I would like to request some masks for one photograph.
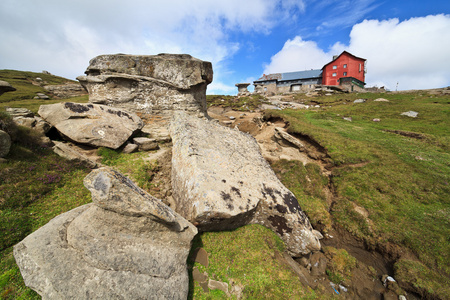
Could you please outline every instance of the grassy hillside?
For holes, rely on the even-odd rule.
[[[292,162],[280,161],[273,166],[285,184],[295,193],[315,225],[327,230],[331,220],[365,242],[371,248],[380,251],[393,259],[396,278],[423,296],[432,296],[444,299],[450,298],[450,153],[450,95],[430,95],[426,92],[411,92],[413,93],[361,94],[326,96],[314,99],[322,108],[315,111],[299,111],[289,110],[268,112],[266,117],[280,117],[289,122],[289,132],[315,140],[326,149],[329,157],[324,163],[331,171],[331,176],[324,183],[313,166],[303,166]],[[322,190],[329,185],[333,194],[332,203],[327,203]],[[418,118],[411,118],[400,114],[407,111],[419,112]],[[353,103],[354,99],[363,97],[368,100],[363,103]],[[380,97],[386,98],[389,102],[372,101]],[[306,177],[313,178],[308,183]],[[316,182],[315,188],[310,186]]]

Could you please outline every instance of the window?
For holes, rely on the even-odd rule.
[[[333,65],[333,69],[337,69],[337,65]]]
[[[345,72],[344,71],[343,76],[347,76],[347,72]]]
[[[343,68],[347,68],[347,64],[345,64],[344,63]]]
[[[335,77],[337,76],[337,73],[332,73],[332,76]]]

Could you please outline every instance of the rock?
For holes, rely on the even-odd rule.
[[[320,249],[320,243],[315,235],[308,219],[301,209],[295,197],[278,179],[268,164],[261,155],[257,142],[249,135],[236,130],[225,127],[210,121],[190,116],[185,113],[175,113],[170,129],[173,143],[172,168],[172,184],[175,210],[198,227],[202,231],[231,230],[250,223],[258,223],[275,231],[284,241],[290,254],[295,257]]]
[[[127,178],[117,172],[107,168],[93,170],[85,179],[84,184],[91,191],[93,202],[58,216],[14,246],[14,256],[24,278],[25,284],[35,290],[45,299],[186,299],[188,295],[189,283],[186,261],[190,248],[192,239],[197,232],[196,228],[160,201],[146,193]]]
[[[49,132],[49,131],[52,127],[49,123],[42,119],[42,118],[36,116],[33,118],[37,121],[36,122],[33,128],[31,129],[33,129],[44,135]]]
[[[0,80],[0,95],[2,95],[4,93],[12,91],[16,91],[16,89],[15,88],[11,86],[11,84],[5,81]]]
[[[36,93],[36,95],[39,99],[43,99],[46,100],[50,99],[48,95],[41,93]]]
[[[131,143],[127,143],[123,149],[122,152],[125,153],[132,153],[138,150],[139,146],[135,144]]]
[[[304,147],[303,143],[299,141],[299,140],[283,130],[283,129],[279,127],[275,127],[275,136],[279,138],[283,139],[287,141],[291,144],[292,144],[299,149],[303,151]]]
[[[398,299],[401,300],[407,300],[407,298],[403,295],[399,295]]]
[[[11,139],[9,135],[9,134],[4,131],[0,130],[0,158],[2,158],[6,156],[9,153],[11,145]]]
[[[280,155],[279,159],[282,160],[291,160],[291,157],[287,155],[283,154],[281,155]]]
[[[202,248],[197,248],[194,255],[194,261],[199,263],[206,267],[208,267],[209,263],[208,257],[208,253]]]
[[[228,284],[224,282],[217,281],[215,280],[209,279],[208,283],[208,287],[212,290],[217,289],[221,290],[227,294],[228,294]]]
[[[311,267],[311,275],[314,276],[321,276],[325,275],[326,268],[327,264],[327,260],[322,252],[316,252],[314,253],[313,253],[310,259]]]
[[[155,139],[152,139],[144,137],[135,137],[134,139],[133,137],[133,141],[137,146],[138,144],[139,151],[146,151],[155,150],[159,148],[158,144]]]
[[[378,118],[375,118],[371,120],[374,122],[379,122],[382,120]]]
[[[366,102],[366,99],[357,99],[352,102],[354,103],[362,103]]]
[[[230,120],[234,120],[237,119],[233,116],[230,116],[229,118]]]
[[[376,102],[391,102],[389,100],[382,98],[378,98],[372,101]]]
[[[146,134],[151,138],[158,142],[170,142],[171,138],[167,127],[161,127],[154,123],[149,123],[151,124],[146,124],[141,130],[142,132]]]
[[[320,231],[316,230],[313,230],[313,232],[319,240],[323,239],[324,238]]]
[[[407,116],[409,117],[416,118],[418,116],[418,112],[412,111],[409,111],[401,113],[401,115]]]
[[[95,168],[97,167],[97,163],[86,156],[82,154],[76,146],[69,143],[65,143],[57,141],[53,141],[54,145],[53,147],[53,151],[60,156],[72,161],[84,163],[83,164],[90,168]]]
[[[13,117],[13,121],[18,125],[30,128],[32,128],[35,126],[36,122],[35,118],[33,117],[24,117],[18,116],[20,117]]]
[[[193,280],[199,283],[205,293],[207,293],[209,292],[208,283],[208,277],[206,273],[207,272],[200,273],[200,271],[195,267],[194,267],[192,272]]]
[[[351,122],[352,122],[352,118],[350,117],[343,117],[343,121],[344,120]]]
[[[60,98],[68,98],[80,96],[87,94],[87,91],[78,83],[66,83],[68,84],[58,85],[49,85],[43,86],[44,89],[56,96]]]
[[[200,113],[207,117],[206,94],[206,86],[212,82],[213,76],[212,66],[210,62],[203,61],[186,54],[133,55],[117,54],[115,55],[101,55],[92,59],[89,66],[85,72],[87,76],[81,76],[77,78],[89,93],[89,102],[99,104],[105,104],[135,112],[151,115],[154,120],[167,125],[174,111],[179,110],[194,114]]]
[[[8,108],[10,107],[6,108],[6,112],[12,117],[34,117],[34,113],[30,110],[25,108]]]
[[[47,105],[41,105],[38,112],[41,117],[52,125],[64,136],[73,141],[80,143],[98,147],[102,146],[117,149],[127,141],[135,132],[143,127],[143,121],[135,114],[107,106],[92,104],[80,104],[68,102],[63,103],[59,103]]]

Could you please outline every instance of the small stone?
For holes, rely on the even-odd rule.
[[[223,124],[228,125],[230,125],[234,122],[232,121],[223,121]]]
[[[409,111],[401,113],[401,115],[407,116],[409,117],[416,118],[418,116],[418,112],[412,111]]]
[[[25,117],[34,117],[34,113],[30,110],[25,108],[6,108],[6,112],[12,117],[20,117],[18,116]]]
[[[202,248],[197,248],[195,252],[195,262],[197,262],[201,264],[206,267],[208,267],[209,262],[208,259],[208,253]]]
[[[36,122],[37,121],[33,118],[35,117],[24,117],[18,116],[20,117],[14,117],[13,120],[17,125],[23,126],[28,128],[32,128],[35,126]]]
[[[199,268],[194,267],[192,272],[193,278],[194,280],[200,283],[207,282],[208,278],[207,274],[205,273],[199,273],[201,272],[197,269]]]
[[[354,103],[362,103],[366,102],[366,99],[357,99],[352,102]]]
[[[391,102],[389,100],[382,98],[378,98],[373,101],[375,102]]]
[[[352,118],[350,117],[343,117],[343,119],[347,121],[352,122]]]
[[[375,118],[371,120],[374,122],[379,122],[382,120],[378,118]]]
[[[218,289],[223,291],[228,294],[228,285],[227,283],[214,280],[211,280],[211,278],[208,282],[208,286],[211,290]]]
[[[46,100],[50,99],[48,95],[41,93],[36,93],[36,95],[39,99],[43,99]]]
[[[133,138],[133,142],[138,146],[140,152],[141,151],[146,151],[155,150],[159,148],[158,144],[155,139],[151,139],[144,137],[135,137],[137,138]]]
[[[125,147],[124,147],[122,151],[124,153],[128,153],[126,154],[132,153],[136,151],[137,151],[137,150],[139,146],[135,144],[131,143],[127,143]]]
[[[288,161],[292,159],[287,155],[282,154],[281,156],[280,154],[280,160],[288,160]]]
[[[401,300],[407,300],[407,298],[403,295],[399,295],[398,299]]]
[[[233,116],[230,116],[229,118],[230,120],[234,120],[237,119]]]

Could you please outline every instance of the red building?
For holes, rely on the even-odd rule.
[[[360,58],[353,55],[348,52],[344,51],[338,57],[333,57],[333,61],[325,65],[322,69],[322,85],[341,85],[348,84],[352,85],[354,84],[362,88],[364,87],[365,83],[365,65],[366,59]]]

